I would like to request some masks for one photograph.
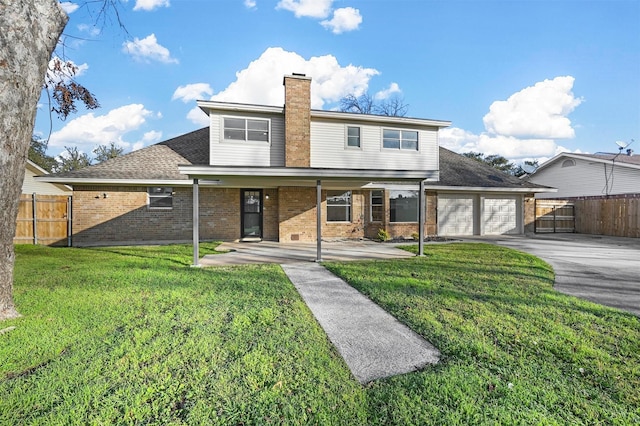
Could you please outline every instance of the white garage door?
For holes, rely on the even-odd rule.
[[[451,236],[474,235],[474,205],[475,195],[449,195],[443,194],[438,196],[438,211],[437,215],[438,219],[438,234],[442,236]]]
[[[501,197],[497,198],[484,198],[483,219],[483,234],[488,235],[519,234],[520,230],[518,216],[518,205],[519,197]]]

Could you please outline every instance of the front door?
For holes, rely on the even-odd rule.
[[[262,238],[262,224],[263,220],[262,207],[262,190],[254,189],[243,189],[241,192],[241,232],[242,238]]]

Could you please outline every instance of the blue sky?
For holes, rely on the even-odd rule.
[[[130,0],[123,2],[119,13],[127,32],[121,31],[115,22],[95,25],[95,12],[69,1],[62,3],[70,18],[65,30],[64,45],[56,53],[80,67],[76,80],[94,92],[102,107],[92,111],[83,110],[63,121],[49,118],[46,95],[41,98],[35,134],[46,137],[52,124],[49,154],[58,154],[68,145],[89,153],[99,144],[118,143],[127,152],[206,126],[206,115],[196,108],[196,99],[283,105],[282,76],[297,71],[312,76],[312,107],[333,110],[342,96],[366,91],[380,99],[395,93],[409,105],[408,116],[452,121],[452,127],[441,131],[440,144],[458,152],[472,151],[502,155],[518,163],[526,159],[546,160],[560,152],[616,152],[616,140],[628,143],[640,153],[640,1],[613,0],[599,1],[558,0],[464,1],[453,0]]]

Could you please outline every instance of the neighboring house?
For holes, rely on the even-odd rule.
[[[551,186],[559,190],[555,193],[537,193],[535,198],[565,198],[595,196],[605,196],[625,194],[640,194],[640,156],[634,156],[633,151],[629,150],[618,154],[584,154],[562,153],[544,163],[533,173],[528,177],[528,181],[536,184]]]
[[[324,239],[343,238],[375,238],[380,229],[385,229],[394,237],[408,237],[421,231],[426,235],[520,234],[532,230],[534,193],[552,189],[520,180],[438,146],[438,130],[451,124],[447,121],[370,115],[310,109],[311,79],[302,75],[284,77],[285,107],[201,101],[197,105],[210,116],[210,126],[84,169],[38,178],[45,181],[73,185],[73,245],[84,245],[170,241],[201,240],[230,240],[317,241],[318,232]]]
[[[21,194],[31,194],[35,193],[41,195],[72,195],[72,191],[71,187],[57,183],[50,183],[35,179],[36,176],[40,176],[48,174],[48,172],[30,160],[27,160],[25,168],[25,174]]]

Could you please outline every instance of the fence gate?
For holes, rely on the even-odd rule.
[[[535,207],[535,233],[571,233],[575,232],[575,207],[574,203],[560,200],[536,200]]]
[[[49,195],[41,195],[35,194],[22,194],[20,199],[14,244],[34,244],[71,246],[71,196]]]

